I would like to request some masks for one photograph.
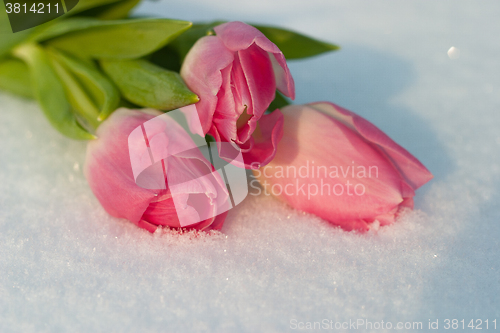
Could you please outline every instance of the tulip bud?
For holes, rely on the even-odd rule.
[[[331,103],[324,102],[298,106],[288,106],[282,109],[284,117],[284,134],[279,144],[275,158],[267,165],[254,173],[266,192],[277,196],[295,208],[318,216],[346,230],[367,231],[376,220],[381,225],[391,224],[403,208],[413,208],[413,198],[417,189],[434,177],[416,158],[368,121],[349,111]]]
[[[245,166],[267,164],[274,156],[282,131],[282,117],[279,111],[269,115],[263,115],[275,97],[276,89],[293,99],[295,95],[294,83],[282,52],[257,29],[241,22],[230,22],[214,27],[215,36],[207,36],[199,39],[186,56],[181,69],[181,75],[189,88],[199,96],[200,100],[196,105],[201,122],[203,134],[210,134],[219,142],[228,142],[237,144],[242,151]]]
[[[188,133],[169,116],[155,110],[148,110],[144,112],[122,108],[114,112],[97,130],[98,139],[89,142],[84,170],[85,175],[92,190],[104,208],[110,215],[120,218],[124,218],[153,233],[158,226],[185,227],[201,230],[220,229],[230,207],[228,193],[223,181],[219,175],[196,147]],[[153,118],[157,119],[161,114],[161,121],[150,122]],[[153,157],[157,157],[158,163],[153,164]]]

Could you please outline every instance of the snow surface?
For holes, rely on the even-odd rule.
[[[500,322],[499,204],[500,194],[500,43],[499,1],[442,1],[283,1],[188,0],[143,3],[137,12],[191,20],[229,19],[285,26],[342,45],[342,51],[303,61],[289,63],[297,85],[297,103],[329,100],[353,110],[373,122],[423,162],[436,177],[417,192],[415,211],[404,216],[397,224],[363,235],[342,231],[315,217],[301,213],[267,196],[251,197],[229,214],[221,233],[211,235],[187,233],[162,232],[152,235],[123,220],[112,218],[104,212],[88,187],[82,173],[85,144],[64,139],[49,126],[35,103],[0,93],[0,332],[275,332],[294,331],[294,324],[326,320],[342,323],[361,319],[373,322],[422,322],[425,332],[429,322],[439,320],[439,330],[444,330],[444,319],[478,319]],[[356,331],[368,331],[364,325]]]

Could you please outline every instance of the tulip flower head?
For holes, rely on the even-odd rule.
[[[236,144],[242,152],[246,167],[253,165],[264,165],[271,161],[275,154],[277,145],[281,137],[283,122],[281,112],[278,111],[268,115],[264,114],[275,97],[276,88],[291,99],[295,97],[294,82],[281,51],[257,29],[241,22],[230,22],[214,27],[215,36],[206,36],[198,40],[188,53],[181,68],[181,75],[190,89],[199,96],[200,100],[196,105],[199,117],[201,121],[203,134],[210,134],[219,142],[228,142]],[[219,147],[222,157],[225,152]]]
[[[413,198],[416,190],[432,178],[432,174],[413,156],[371,123],[357,115],[332,103],[316,103],[302,106],[288,106],[282,109],[284,117],[284,136],[279,144],[275,159],[263,168],[253,171],[267,193],[275,195],[297,209],[317,215],[326,220],[347,230],[367,231],[376,220],[381,226],[393,223],[396,216],[405,208],[413,208]]]
[[[158,226],[187,227],[201,230],[221,228],[230,205],[228,192],[221,177],[200,151],[186,131],[169,116],[158,111],[152,110],[141,111],[124,109],[118,109],[97,130],[98,139],[89,143],[84,171],[91,189],[107,212],[113,216],[126,219],[151,232],[155,231]]]

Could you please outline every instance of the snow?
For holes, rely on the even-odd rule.
[[[500,85],[499,2],[343,1],[202,1],[188,0],[181,3],[147,1],[139,7],[138,14],[163,14],[168,17],[196,20],[233,19],[288,27],[342,45],[341,51],[307,60],[289,63],[297,85],[297,104],[328,99],[369,119],[417,157],[432,171],[436,178],[417,192],[415,211],[405,215],[395,224],[364,235],[344,232],[315,217],[296,211],[271,197],[250,195],[240,206],[230,212],[221,233],[179,233],[168,230],[151,235],[128,222],[108,216],[90,191],[82,174],[86,144],[65,139],[51,128],[35,103],[0,92],[0,332],[293,332],[298,325],[323,321],[343,323],[360,319],[374,323],[422,322],[424,332],[430,323],[439,320],[439,330],[445,329],[445,319],[464,319],[466,328],[471,319],[489,320],[490,330],[494,319],[500,328],[499,280],[500,192]],[[370,331],[365,325],[356,331]],[[392,331],[386,328],[371,331]]]

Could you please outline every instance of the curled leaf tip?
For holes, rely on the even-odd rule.
[[[336,51],[341,49],[342,48],[338,45],[328,43],[324,43],[326,44],[324,45],[332,51]]]
[[[197,95],[193,94],[191,100],[192,103],[196,103],[200,101],[199,97]]]

